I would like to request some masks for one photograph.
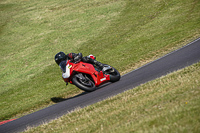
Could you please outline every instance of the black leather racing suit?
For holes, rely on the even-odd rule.
[[[76,62],[81,60],[82,61],[86,63],[94,64],[100,67],[101,68],[103,68],[104,65],[100,62],[97,61],[93,59],[88,56],[82,57],[82,53],[77,53],[79,54],[74,53],[70,53],[66,55],[67,59],[69,59],[73,62]]]

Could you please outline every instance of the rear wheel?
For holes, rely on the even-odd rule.
[[[80,89],[84,91],[89,92],[93,91],[97,88],[96,87],[91,77],[89,76],[91,75],[81,74],[77,74],[79,75],[74,75],[72,78],[72,83]]]
[[[112,69],[109,70],[104,72],[104,74],[110,75],[110,82],[115,82],[120,80],[121,76],[117,69],[116,70],[113,66]]]

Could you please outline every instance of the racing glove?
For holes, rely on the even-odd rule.
[[[77,63],[81,61],[82,57],[82,53],[78,53],[76,56],[75,58],[74,56],[74,62]]]

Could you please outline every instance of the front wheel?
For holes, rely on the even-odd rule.
[[[91,79],[90,77],[89,79],[89,75],[85,75],[81,74],[81,76],[79,75],[74,75],[72,78],[72,83],[80,89],[84,91],[89,92],[96,90],[96,87],[94,83]]]
[[[110,75],[110,82],[115,82],[120,80],[121,76],[117,69],[116,69],[113,67],[112,66],[110,70],[109,68],[109,70],[104,72],[105,74]]]

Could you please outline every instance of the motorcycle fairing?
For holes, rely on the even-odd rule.
[[[67,65],[72,66],[69,68],[70,67],[66,67],[70,69],[70,73],[75,74],[73,73],[78,72],[87,74],[91,75],[91,78],[92,76],[94,83],[95,81],[95,86],[97,86],[101,85],[101,84],[106,82],[110,80],[110,76],[108,75],[103,74],[102,70],[101,72],[97,72],[92,64],[81,62],[80,62],[76,64],[73,63],[69,61],[68,60]],[[72,83],[71,80],[70,83]]]

